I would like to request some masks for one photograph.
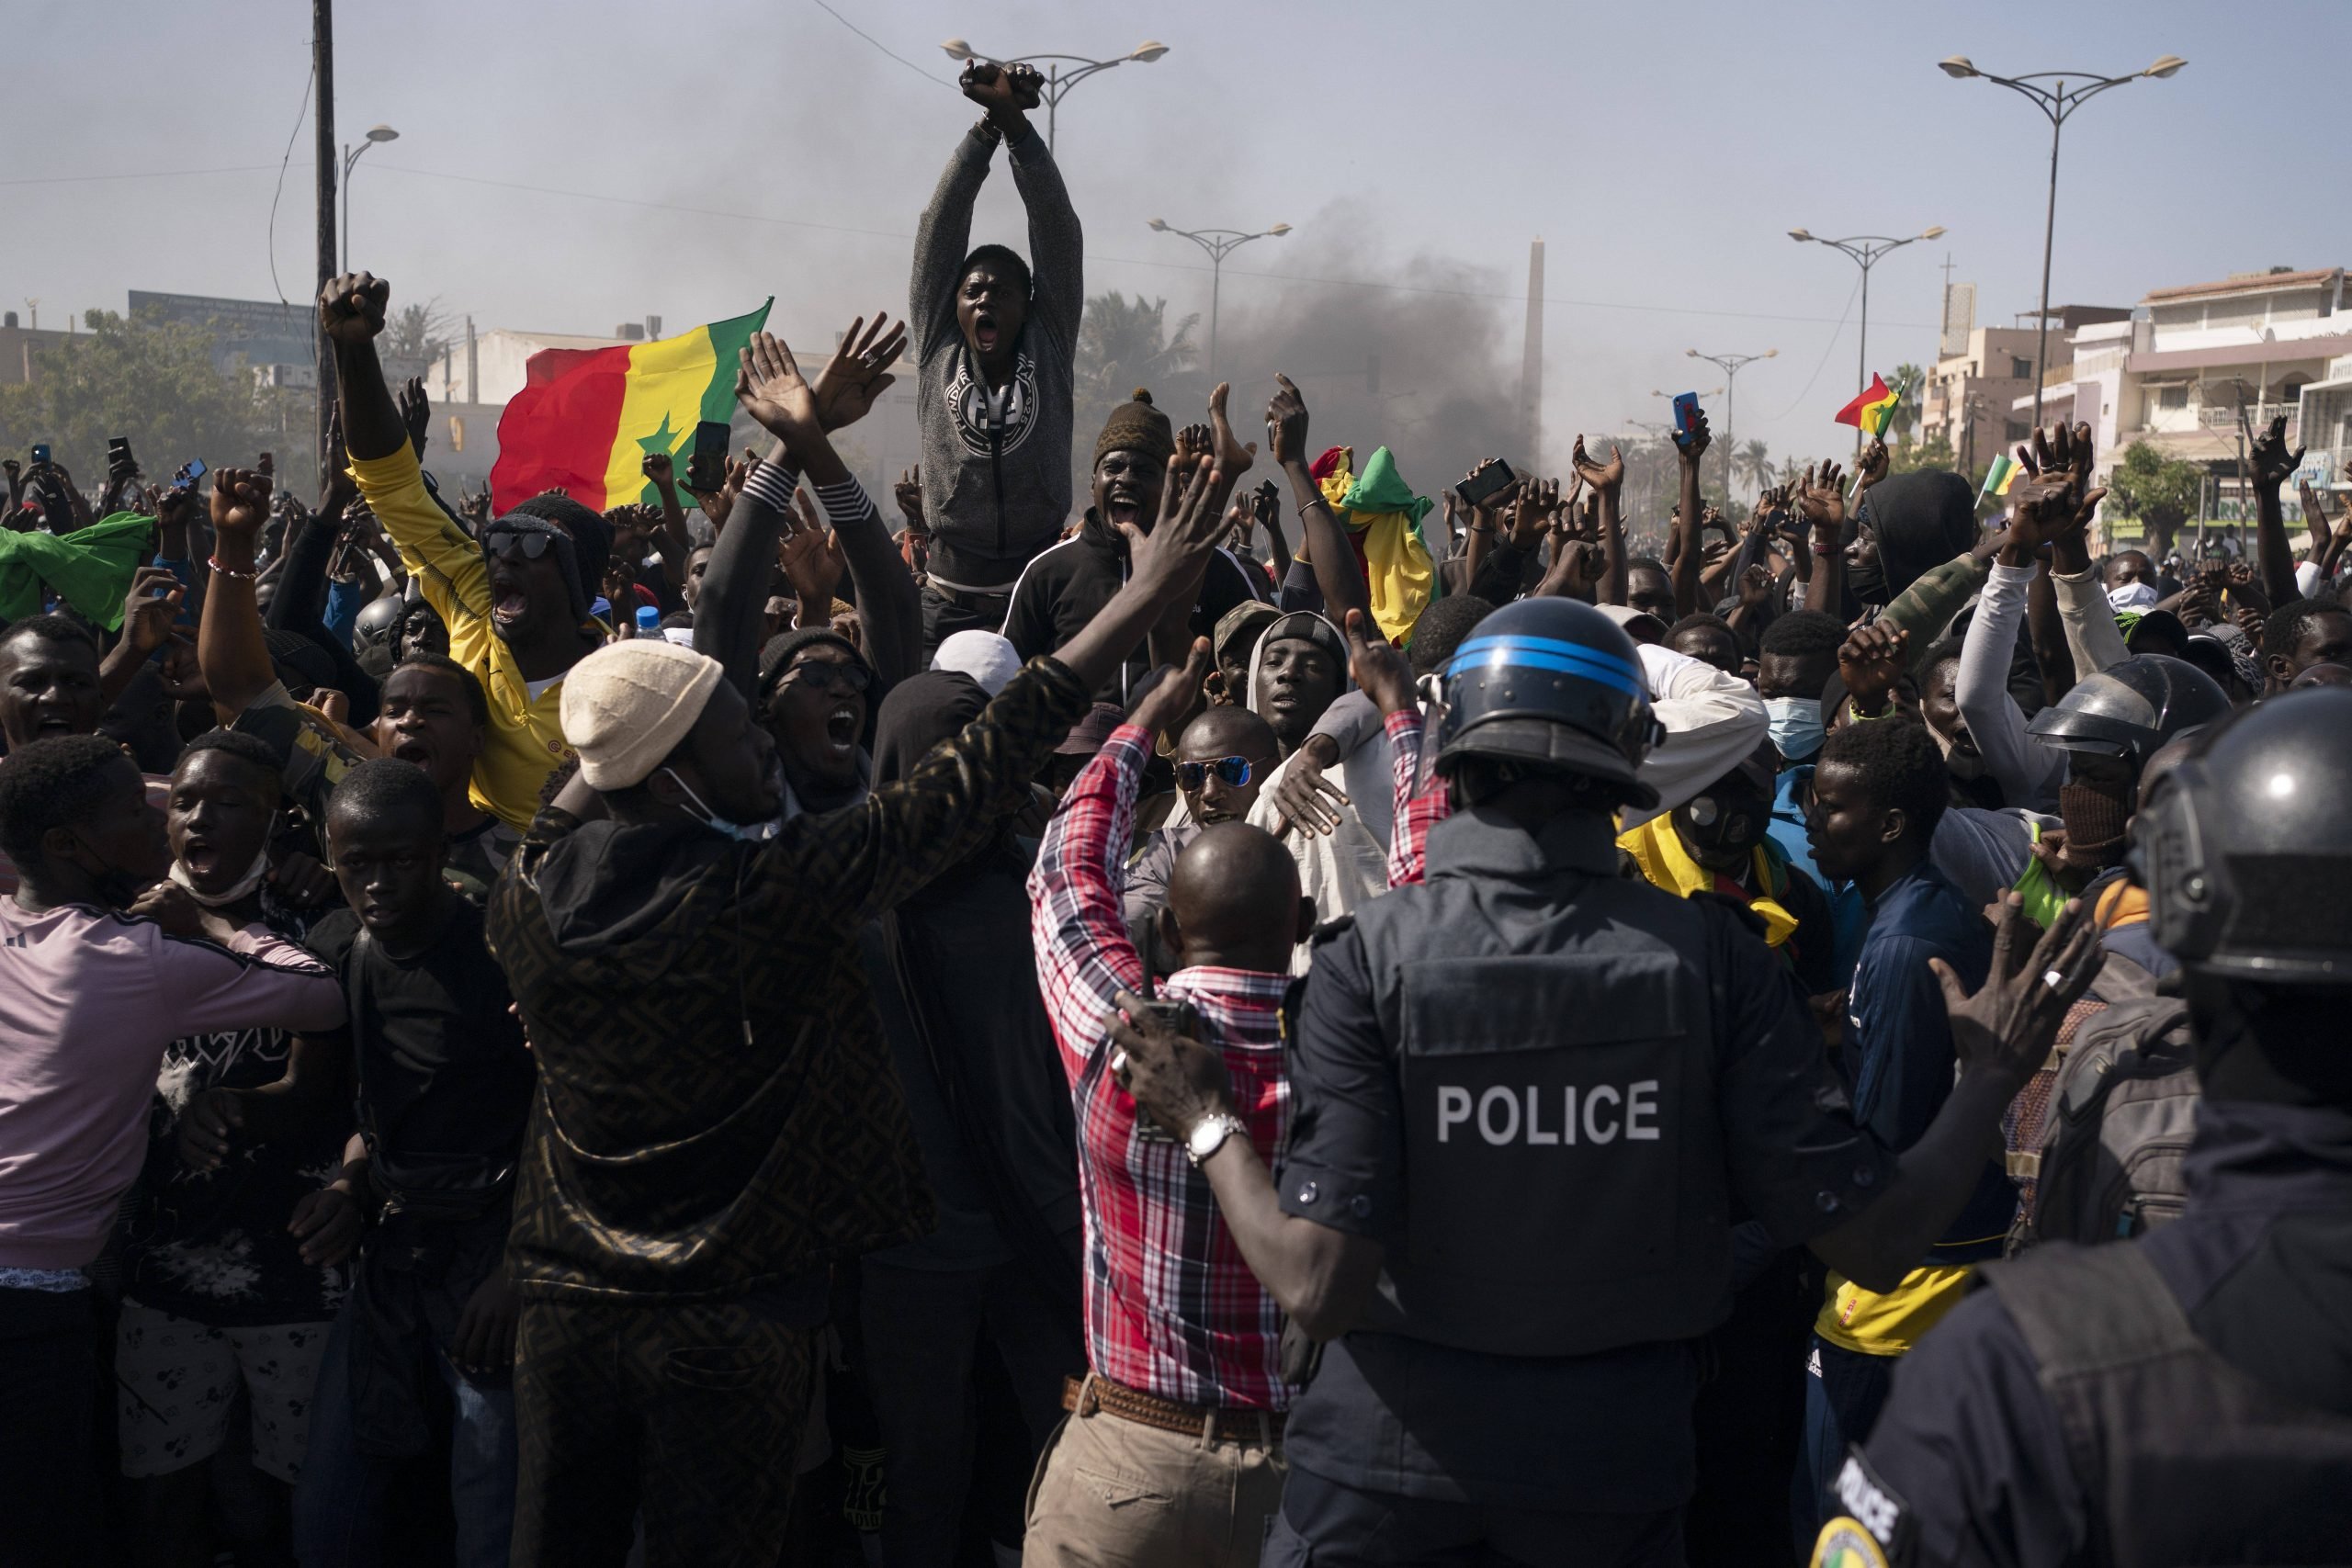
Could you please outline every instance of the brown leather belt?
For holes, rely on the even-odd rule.
[[[1283,1433],[1285,1413],[1249,1407],[1213,1407],[1170,1401],[1093,1373],[1090,1378],[1066,1377],[1061,1407],[1082,1417],[1100,1412],[1153,1428],[1191,1436],[1269,1446]]]

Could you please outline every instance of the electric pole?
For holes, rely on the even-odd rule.
[[[326,283],[337,274],[336,221],[337,156],[334,140],[332,0],[313,0],[313,60],[316,111],[314,119],[316,278],[308,301],[315,318],[316,299]],[[315,378],[317,383],[315,434],[316,495],[323,498],[328,487],[329,428],[335,400],[335,369],[332,346],[322,328],[314,326]]]

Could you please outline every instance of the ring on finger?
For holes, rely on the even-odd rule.
[[[2059,969],[2054,966],[2045,971],[2041,982],[2053,993],[2064,989],[2064,977]]]

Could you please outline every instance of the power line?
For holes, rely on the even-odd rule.
[[[11,186],[164,178],[178,178],[252,172],[267,172],[277,166],[260,164],[223,166],[198,169],[12,178],[0,181],[0,186]]]
[[[274,188],[266,240],[273,285],[281,305],[288,304],[276,271],[274,245],[274,225],[287,168],[290,161],[291,150],[307,116],[310,95],[316,79],[315,62],[308,74],[295,126],[292,130],[279,167],[277,185]]]
[[[710,217],[870,238],[911,242],[911,232],[877,230],[724,209],[717,209],[456,174],[379,161],[371,166],[378,170],[518,192],[703,217]],[[1237,269],[1235,276],[1269,281],[1524,304],[1525,294],[1352,278]],[[1572,309],[1619,310],[1657,314],[1843,326],[1852,305],[1838,318],[1545,296],[1544,303]],[[0,181],[0,186],[73,183],[79,180],[118,180],[252,172],[270,169],[270,164],[209,169],[52,177],[35,180]],[[1089,261],[1197,274],[1212,270],[1202,265],[1090,253]],[[1888,326],[1926,330],[1931,323],[1891,321]]]
[[[954,86],[955,83],[936,76],[893,51],[853,23],[823,0],[811,0],[815,5],[854,33],[872,45],[882,53],[928,80],[942,85]]]
[[[1767,419],[1764,423],[1772,423],[1790,416],[1807,396],[1826,365],[1828,356],[1842,334],[1843,326],[1860,288],[1860,277],[1858,273],[1856,283],[1850,290],[1845,311],[1841,313],[1837,328],[1832,333],[1812,375],[1789,405],[1779,414]],[[1898,325],[1907,325],[1911,323],[1893,323]]]

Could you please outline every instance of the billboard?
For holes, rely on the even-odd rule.
[[[209,328],[220,334],[214,360],[224,367],[240,355],[249,366],[313,365],[317,314],[313,306],[133,290],[129,293],[130,313],[134,320],[146,316],[167,322]]]

